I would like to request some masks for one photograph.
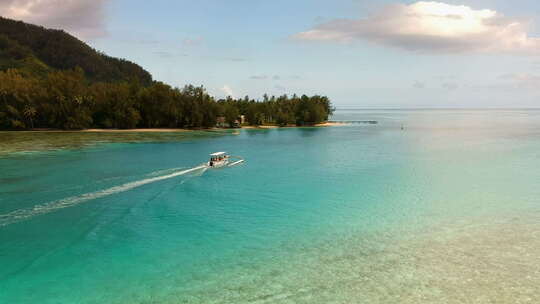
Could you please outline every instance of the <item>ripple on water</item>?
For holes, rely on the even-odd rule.
[[[540,214],[518,218],[511,221],[478,226],[473,224],[466,228],[444,227],[410,236],[404,239],[396,239],[394,232],[363,237],[352,235],[317,244],[286,244],[286,248],[278,248],[276,252],[290,252],[288,256],[275,256],[264,261],[239,263],[228,269],[217,269],[192,287],[168,296],[171,304],[177,301],[184,303],[495,303],[537,303],[540,292]]]

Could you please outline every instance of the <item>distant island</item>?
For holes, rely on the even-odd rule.
[[[298,126],[315,125],[325,122],[334,110],[330,101],[326,96],[284,95],[278,97],[265,95],[259,101],[248,97],[237,99],[230,97],[219,100],[209,95],[204,88],[190,85],[178,88],[153,80],[151,74],[138,65],[126,60],[114,58],[97,51],[78,39],[61,30],[54,30],[0,17],[0,130],[58,129],[69,130],[93,129],[200,128],[254,126],[274,125],[279,126]]]

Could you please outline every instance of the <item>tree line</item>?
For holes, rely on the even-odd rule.
[[[219,100],[209,95],[203,87],[188,85],[182,88],[175,88],[161,82],[142,83],[136,78],[129,81],[105,82],[89,81],[82,69],[78,67],[73,69],[52,71],[41,77],[24,74],[15,68],[0,72],[0,129],[9,130],[20,130],[38,128],[50,128],[70,130],[93,128],[116,128],[120,129],[141,128],[208,128],[216,126],[219,117],[232,127],[239,119],[240,115],[244,115],[246,124],[256,126],[265,124],[288,125],[310,125],[326,121],[333,111],[330,100],[324,96],[291,96],[283,95],[278,97],[265,95],[260,101],[248,97],[237,99],[231,97]]]

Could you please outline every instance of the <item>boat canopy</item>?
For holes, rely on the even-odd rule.
[[[210,156],[215,157],[217,157],[222,156],[226,154],[226,152],[217,152],[210,154]]]

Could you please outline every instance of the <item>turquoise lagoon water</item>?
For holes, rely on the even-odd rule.
[[[338,110],[333,119],[350,121],[377,120],[377,125],[357,123],[329,128],[299,128],[171,135],[25,134],[19,138],[3,132],[0,161],[0,303],[539,303],[540,291],[540,110]],[[209,153],[224,150],[247,159],[243,165],[217,170],[189,170],[205,161]]]

